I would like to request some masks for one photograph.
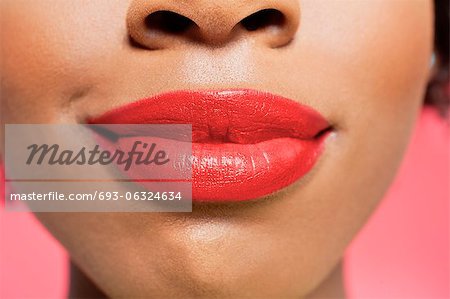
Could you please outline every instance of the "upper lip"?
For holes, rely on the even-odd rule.
[[[137,101],[130,104],[115,108],[99,116],[87,120],[92,124],[192,124],[192,141],[199,143],[226,143],[253,144],[276,138],[286,138],[313,139],[330,128],[329,122],[318,112],[310,107],[298,103],[284,97],[265,92],[248,89],[234,89],[232,90],[179,91],[165,93]]]

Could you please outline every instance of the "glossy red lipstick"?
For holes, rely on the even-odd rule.
[[[290,185],[308,173],[316,162],[322,150],[324,140],[330,125],[325,118],[313,109],[283,97],[260,91],[239,89],[235,90],[191,91],[179,91],[162,94],[113,109],[98,117],[88,120],[94,124],[192,124],[192,180],[194,201],[245,201],[263,197]]]

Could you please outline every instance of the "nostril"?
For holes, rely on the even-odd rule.
[[[269,28],[270,27],[282,27],[285,22],[285,17],[283,13],[278,10],[274,9],[264,9],[259,11],[252,14],[241,21],[242,26],[249,31],[255,31]]]
[[[170,11],[157,11],[150,14],[145,18],[145,24],[147,29],[152,33],[179,34],[184,33],[196,24],[192,20],[184,16],[174,12]]]
[[[229,43],[245,40],[250,40],[256,44],[274,49],[289,45],[293,41],[300,22],[300,8],[297,0],[257,1],[244,1],[238,5],[238,11],[223,1],[209,3],[212,1],[200,1],[201,5],[194,1],[169,1],[165,4],[159,1],[133,0],[134,5],[130,6],[126,21],[129,44],[134,48],[138,48],[150,50],[159,50],[171,48],[181,48],[187,45],[207,45],[213,48],[223,47]]]

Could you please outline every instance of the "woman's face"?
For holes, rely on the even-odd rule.
[[[421,105],[428,78],[433,36],[432,0],[389,1],[283,0],[243,1],[82,0],[74,1],[46,0],[2,0],[1,5],[1,101],[2,123],[81,123],[114,107],[167,91],[187,89],[191,90],[248,88],[272,92],[310,106],[320,112],[333,125],[333,133],[326,139],[324,152],[309,176],[267,199],[245,204],[194,205],[192,213],[39,213],[38,217],[69,251],[73,260],[107,295],[114,297],[185,297],[194,296],[235,298],[244,296],[284,298],[306,296],[322,283],[339,262],[346,246],[370,214],[393,179]],[[161,10],[171,10],[199,24],[194,33],[146,32],[151,27],[140,26],[149,14]],[[273,22],[270,28],[248,31],[237,25],[242,19],[264,8],[273,8],[285,16],[285,22]]]

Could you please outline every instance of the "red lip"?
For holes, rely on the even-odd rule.
[[[180,91],[162,94],[117,108],[88,121],[94,124],[192,124],[192,155],[193,201],[244,201],[263,197],[290,185],[308,173],[314,165],[322,150],[322,145],[330,125],[325,118],[313,109],[283,97],[260,91],[239,89],[239,90],[191,91]]]

